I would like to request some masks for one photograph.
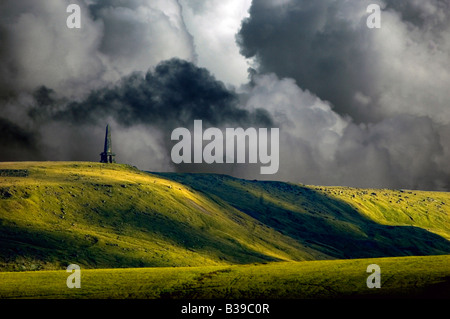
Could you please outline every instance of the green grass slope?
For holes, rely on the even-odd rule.
[[[221,175],[207,174],[150,174],[126,165],[82,162],[21,162],[17,163],[0,163],[0,271],[13,271],[61,269],[74,262],[84,268],[110,268],[184,266],[216,266],[281,261],[294,261],[324,259],[366,258],[417,255],[437,255],[450,254],[450,223],[449,214],[450,194],[417,191],[367,190],[338,187],[315,187],[278,182],[248,181]]]
[[[161,173],[159,175],[186,185],[209,196],[212,200],[223,201],[285,235],[294,239],[303,245],[322,252],[335,258],[360,258],[415,255],[437,255],[450,253],[450,193],[396,190],[357,189],[345,187],[317,187],[270,181],[249,181],[222,175]]]
[[[130,298],[147,299],[172,298],[195,299],[298,299],[345,298],[450,298],[450,256],[427,256],[425,257],[409,257],[293,262],[281,262],[253,265],[211,266],[199,267],[112,269],[98,269],[81,270],[81,289],[67,289],[66,281],[69,274],[65,271],[7,272],[0,273],[0,299],[9,298],[31,298],[72,299],[93,298],[97,299],[114,298],[119,299]],[[378,264],[381,269],[381,288],[369,289],[365,283],[369,275],[366,271],[369,264]]]
[[[128,165],[73,162],[24,162],[20,163],[0,163],[0,270],[5,271],[56,269],[66,268],[68,264],[75,263],[84,268],[105,268],[128,267],[222,265],[285,260],[305,260],[330,257],[320,251],[304,246],[296,240],[282,234],[222,201],[215,201],[201,193],[176,182],[142,172]]]

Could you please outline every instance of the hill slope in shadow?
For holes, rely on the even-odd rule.
[[[75,263],[84,268],[107,268],[223,265],[327,259],[450,254],[449,208],[450,194],[441,193],[313,187],[279,182],[247,181],[221,175],[203,174],[147,173],[127,165],[83,162],[20,162],[16,163],[0,163],[0,271],[12,271],[66,268],[68,264]]]
[[[239,179],[224,175],[163,173],[158,175],[180,182],[208,195],[212,200],[223,201],[285,235],[294,239],[303,245],[322,252],[335,258],[359,258],[419,255],[433,255],[448,254],[450,246],[450,193],[397,190],[358,189],[346,187],[323,187],[299,185],[289,183],[268,181],[252,181]]]
[[[21,163],[0,163],[0,270],[22,270],[61,269],[74,262],[84,268],[223,265],[259,262],[322,259],[331,257],[317,250],[311,249],[265,225],[248,215],[223,202],[215,202],[203,194],[174,181],[145,173],[127,165],[73,162],[27,162]]]

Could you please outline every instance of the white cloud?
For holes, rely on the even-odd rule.
[[[181,8],[175,0],[169,1],[129,1],[124,5],[110,6],[106,5],[95,10],[95,16],[103,23],[104,31],[101,42],[100,51],[105,54],[110,62],[110,66],[123,76],[135,71],[146,71],[149,67],[154,66],[160,61],[176,57],[194,62],[195,56],[191,35],[187,32],[181,13]]]
[[[0,74],[0,82],[4,89],[25,90],[33,90],[38,86],[45,85],[67,95],[76,95],[117,79],[134,71],[146,71],[162,60],[177,57],[192,61],[195,57],[192,39],[185,27],[181,13],[181,9],[176,0],[164,1],[129,1],[125,2],[102,0],[88,2],[95,7],[89,7],[86,1],[60,0],[22,0],[17,2],[5,1],[0,4],[2,38]],[[67,14],[66,9],[71,2],[81,5],[81,29],[69,29],[66,25]]]
[[[237,86],[248,82],[248,75],[247,70],[249,66],[246,59],[239,53],[239,49],[235,40],[235,36],[240,28],[242,19],[248,16],[248,10],[252,0],[202,0],[196,1],[180,0],[183,7],[183,15],[189,31],[194,37],[195,46],[198,59],[198,65],[206,68],[212,72],[219,80]]]
[[[80,86],[92,84],[103,72],[103,65],[101,57],[96,50],[101,36],[101,26],[86,18],[87,14],[83,16],[83,29],[68,29],[66,25],[67,15],[66,10],[69,0],[32,1],[23,0],[19,4],[9,1],[1,2],[0,11],[7,12],[8,16],[4,17],[0,23],[0,27],[3,31],[3,42],[0,54],[2,60],[0,75],[0,84],[19,89],[33,90],[37,85],[44,85],[58,89],[76,90]],[[87,8],[82,5],[82,11],[87,12]]]
[[[450,126],[440,126],[435,124],[431,118],[425,116],[407,115],[399,115],[384,119],[374,124],[355,124],[350,118],[344,117],[335,112],[330,104],[311,93],[298,87],[293,79],[280,79],[273,74],[255,76],[255,85],[248,93],[247,107],[250,109],[259,107],[268,110],[276,123],[280,126],[280,173],[270,178],[319,185],[343,185],[361,187],[378,187],[424,189],[445,189],[449,186],[447,181],[448,169],[443,165],[450,151],[449,146],[441,142],[449,139]],[[255,178],[254,175],[243,173],[248,178]]]
[[[446,25],[441,31],[434,33],[427,32],[425,28],[405,23],[397,12],[388,11],[383,13],[383,25],[379,32],[373,34],[373,47],[375,51],[372,55],[373,91],[372,93],[378,102],[378,106],[386,117],[401,114],[409,114],[423,116],[430,116],[434,121],[445,124],[450,124],[450,109],[448,105],[450,98],[448,87],[450,80],[450,38],[443,36],[450,33],[450,23]]]

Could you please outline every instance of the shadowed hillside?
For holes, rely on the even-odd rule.
[[[303,246],[293,239],[283,235],[223,202],[214,202],[204,195],[180,184],[160,177],[147,174],[129,166],[117,164],[50,162],[31,163],[0,163],[0,270],[30,270],[62,268],[73,262],[85,268],[222,265],[285,260],[307,260],[330,257],[320,252]]]
[[[226,176],[210,174],[150,174],[127,165],[81,162],[24,162],[20,163],[0,163],[0,269],[4,271],[55,269],[64,268],[73,262],[84,268],[106,268],[188,266],[214,266],[285,261],[393,256],[450,254],[448,206],[450,199],[449,193],[412,192],[384,190],[364,190],[334,187],[312,187],[279,182],[246,181]]]
[[[336,258],[358,258],[391,256],[448,254],[450,247],[450,197],[448,193],[431,192],[357,189],[345,187],[314,187],[280,182],[243,180],[223,175],[203,174],[186,174],[164,173],[159,175],[178,181],[208,195],[213,199],[224,201],[272,228],[296,240],[306,246],[323,252]]]

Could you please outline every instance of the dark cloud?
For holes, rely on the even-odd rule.
[[[388,0],[311,1],[301,0],[255,0],[237,38],[243,55],[256,60],[251,71],[251,81],[238,89],[227,87],[207,70],[196,66],[195,42],[185,26],[180,1],[109,0],[77,1],[82,7],[83,29],[76,31],[65,28],[65,9],[70,0],[25,0],[0,2],[0,108],[2,112],[0,122],[0,160],[99,160],[106,122],[112,125],[113,147],[119,161],[150,170],[204,171],[229,174],[244,178],[268,178],[311,184],[450,190],[450,94],[448,88],[450,81],[450,13],[448,0]],[[274,176],[260,176],[258,167],[234,165],[171,165],[170,152],[173,143],[169,137],[173,129],[180,126],[192,128],[194,119],[202,119],[205,127],[280,127],[280,171]],[[229,31],[223,24],[205,31],[211,17],[217,20],[220,12],[201,1],[190,3],[189,24],[196,33],[203,36],[200,46],[204,55],[215,32]],[[366,27],[367,7],[373,1],[383,8],[381,30]],[[208,66],[235,57],[224,45],[215,43],[213,52],[223,51],[218,59],[207,51]],[[216,74],[233,73],[243,61],[231,61],[217,65]]]
[[[428,117],[419,117],[408,115],[401,115],[385,120],[375,125],[362,127],[353,125],[348,126],[340,140],[340,144],[335,156],[335,165],[340,168],[338,180],[346,181],[346,185],[353,185],[361,187],[427,189],[437,189],[442,190],[449,186],[449,173],[440,161],[445,160],[443,143],[448,137],[446,133]]]
[[[179,126],[188,127],[192,126],[195,119],[201,119],[210,126],[238,125],[250,126],[261,125],[265,127],[271,124],[271,118],[268,112],[258,108],[253,112],[239,107],[239,96],[233,91],[228,90],[222,82],[216,80],[206,69],[197,67],[192,63],[178,59],[172,59],[160,63],[153,71],[149,71],[145,74],[135,73],[122,79],[116,85],[93,91],[84,101],[68,103],[65,109],[57,111],[51,116],[55,119],[80,124],[88,122],[93,123],[101,122],[107,117],[112,117],[123,126],[131,126],[137,124],[145,124],[157,126],[164,130],[170,130]],[[48,105],[52,104],[48,94],[52,91],[41,89],[40,93],[36,95]]]
[[[366,24],[368,14],[365,9],[372,1],[317,1],[295,0],[278,2],[253,0],[249,18],[244,21],[237,38],[243,54],[248,58],[253,57],[257,60],[259,73],[274,72],[280,77],[292,77],[301,88],[310,90],[324,100],[330,101],[339,114],[349,114],[356,122],[375,122],[389,116],[403,113],[429,116],[436,120],[450,122],[450,112],[447,107],[450,97],[447,88],[450,78],[449,56],[450,42],[446,35],[450,30],[449,10],[442,10],[449,7],[450,2],[446,0],[426,1],[376,1],[382,6],[382,29],[369,29]]]
[[[54,159],[75,160],[97,160],[97,154],[101,149],[102,130],[108,121],[114,123],[113,130],[119,141],[115,146],[123,160],[130,160],[145,168],[151,168],[156,156],[166,167],[171,165],[170,151],[174,143],[171,139],[172,130],[178,127],[192,128],[195,119],[201,119],[205,127],[273,127],[272,116],[266,110],[256,107],[250,110],[241,107],[239,95],[214,78],[207,69],[200,68],[189,62],[178,59],[171,59],[160,63],[154,69],[144,73],[137,72],[123,78],[114,85],[92,91],[84,100],[76,101],[58,97],[54,90],[46,87],[40,87],[33,94],[32,105],[28,109],[28,119],[42,132],[44,143],[48,145],[47,154]],[[233,167],[210,166],[206,168],[201,165],[189,166],[177,165],[176,170],[201,171],[231,172]],[[151,158],[142,155],[142,148],[149,142],[153,148]],[[136,136],[148,140],[139,147],[135,140]],[[92,135],[97,137],[97,142],[93,143]],[[58,132],[57,136],[51,132]]]
[[[439,124],[429,117],[404,114],[387,118],[375,123],[356,123],[349,117],[342,117],[334,111],[331,105],[309,92],[299,88],[292,79],[280,79],[273,75],[255,76],[254,86],[249,95],[248,106],[263,105],[272,114],[274,123],[280,127],[280,169],[275,179],[319,185],[341,185],[359,187],[427,189],[432,190],[448,190],[450,179],[450,169],[447,164],[450,158],[450,125]]]
[[[237,40],[243,55],[256,60],[255,74],[275,73],[279,79],[290,78],[302,89],[295,89],[293,85],[273,78],[258,86],[253,99],[271,101],[270,95],[276,97],[267,106],[278,122],[282,123],[288,136],[282,145],[292,157],[284,156],[288,162],[282,168],[297,168],[296,176],[305,183],[322,184],[333,184],[368,187],[398,187],[449,190],[450,173],[445,163],[450,160],[449,128],[450,124],[450,95],[447,87],[450,82],[450,39],[448,35],[450,31],[450,0],[416,1],[337,1],[327,0],[317,1],[297,0],[275,1],[258,0],[252,2],[249,18],[243,21]],[[366,24],[367,16],[366,7],[372,3],[378,3],[382,8],[381,29],[369,29]],[[316,101],[312,100],[309,93],[318,97]],[[289,106],[274,106],[278,102]],[[333,125],[337,119],[340,129]],[[288,171],[282,178],[288,178]]]
[[[353,100],[354,92],[370,92],[371,83],[368,79],[368,66],[370,58],[362,41],[361,28],[355,28],[347,18],[347,14],[338,1],[289,1],[284,5],[276,5],[268,1],[254,1],[250,10],[250,18],[244,21],[238,36],[238,41],[241,46],[241,53],[248,58],[255,57],[259,64],[259,73],[274,72],[280,77],[294,78],[299,86],[315,93],[321,98],[332,102],[340,114],[349,114],[358,119],[366,119],[365,114],[360,112]],[[355,2],[355,6],[361,10],[365,9],[364,2]]]
[[[0,117],[0,161],[12,161],[29,160],[33,159],[35,160],[42,159],[43,157],[39,149],[39,145],[40,143],[38,133],[24,129],[8,120]]]

